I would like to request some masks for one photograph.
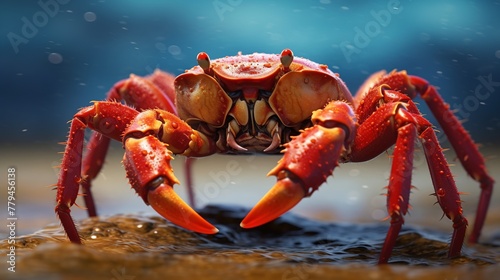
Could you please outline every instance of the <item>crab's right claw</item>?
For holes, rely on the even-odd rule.
[[[218,229],[203,218],[185,202],[175,193],[172,187],[162,182],[158,187],[149,190],[147,197],[150,205],[154,209],[162,216],[171,222],[184,228],[195,232],[207,234],[214,234],[218,232]]]
[[[172,158],[172,152],[168,150],[165,144],[161,142],[155,137],[151,135],[142,135],[137,132],[138,138],[128,137],[125,141],[125,148],[124,165],[130,182],[133,187],[146,204],[150,205],[162,216],[173,223],[191,231],[207,234],[214,234],[218,232],[218,229],[204,219],[175,193],[172,186],[179,183],[173,172],[170,162]]]

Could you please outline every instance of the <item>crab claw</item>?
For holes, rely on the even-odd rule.
[[[172,186],[179,183],[173,172],[170,162],[172,153],[165,144],[159,141],[159,139],[151,135],[146,135],[142,136],[140,131],[134,130],[128,133],[139,137],[134,139],[131,135],[124,142],[125,148],[124,165],[131,185],[148,206],[150,205],[162,216],[173,223],[189,230],[206,234],[214,234],[219,231],[211,224],[204,219],[175,193]],[[146,118],[142,118],[140,124],[152,121]],[[133,123],[129,125],[129,129],[134,129],[137,124]]]
[[[278,179],[277,183],[269,191],[254,207],[243,220],[240,225],[243,228],[251,228],[259,226],[277,218],[292,208],[302,200],[306,195],[305,189],[301,183],[288,177],[282,179]]]
[[[165,218],[171,222],[184,228],[195,232],[207,234],[215,234],[219,230],[203,218],[185,202],[175,193],[172,187],[163,182],[157,187],[149,191],[147,197],[152,208]]]

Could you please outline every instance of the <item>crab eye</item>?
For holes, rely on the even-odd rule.
[[[238,91],[229,92],[227,93],[230,98],[232,99],[236,99],[240,98],[240,97],[242,94],[242,90],[236,90]]]

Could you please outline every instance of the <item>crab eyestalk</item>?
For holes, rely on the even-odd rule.
[[[286,72],[290,71],[289,67],[293,61],[293,52],[289,49],[285,49],[281,52],[280,59],[281,63],[283,66],[285,72]]]
[[[210,59],[207,53],[203,52],[200,52],[197,56],[197,61],[198,65],[202,68],[205,73],[205,74],[209,74],[210,64]]]

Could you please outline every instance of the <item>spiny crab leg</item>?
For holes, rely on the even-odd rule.
[[[204,155],[213,153],[214,144],[193,130],[175,115],[162,110],[147,110],[141,113],[129,107],[117,102],[95,102],[93,106],[86,107],[77,113],[73,119],[67,146],[61,167],[61,174],[59,178],[56,211],[71,241],[75,243],[82,243],[70,214],[70,208],[75,202],[78,192],[78,186],[81,181],[81,168],[84,131],[87,127],[109,138],[123,142],[125,149],[124,163],[130,183],[147,205],[151,205],[158,213],[175,224],[196,232],[211,234],[218,232],[216,228],[200,216],[173,191],[172,185],[179,182],[174,175],[170,163],[172,153],[183,153],[189,156]],[[119,114],[121,118],[112,118]]]
[[[276,175],[278,181],[273,187],[256,205],[247,215],[240,224],[242,228],[254,228],[277,218],[297,204],[303,198],[311,195],[332,173],[334,168],[338,165],[338,161],[346,146],[352,139],[356,121],[351,107],[343,101],[332,101],[325,108],[313,112],[312,119],[314,125],[306,129],[298,136],[285,145],[284,155],[275,168],[270,171],[268,175]]]

